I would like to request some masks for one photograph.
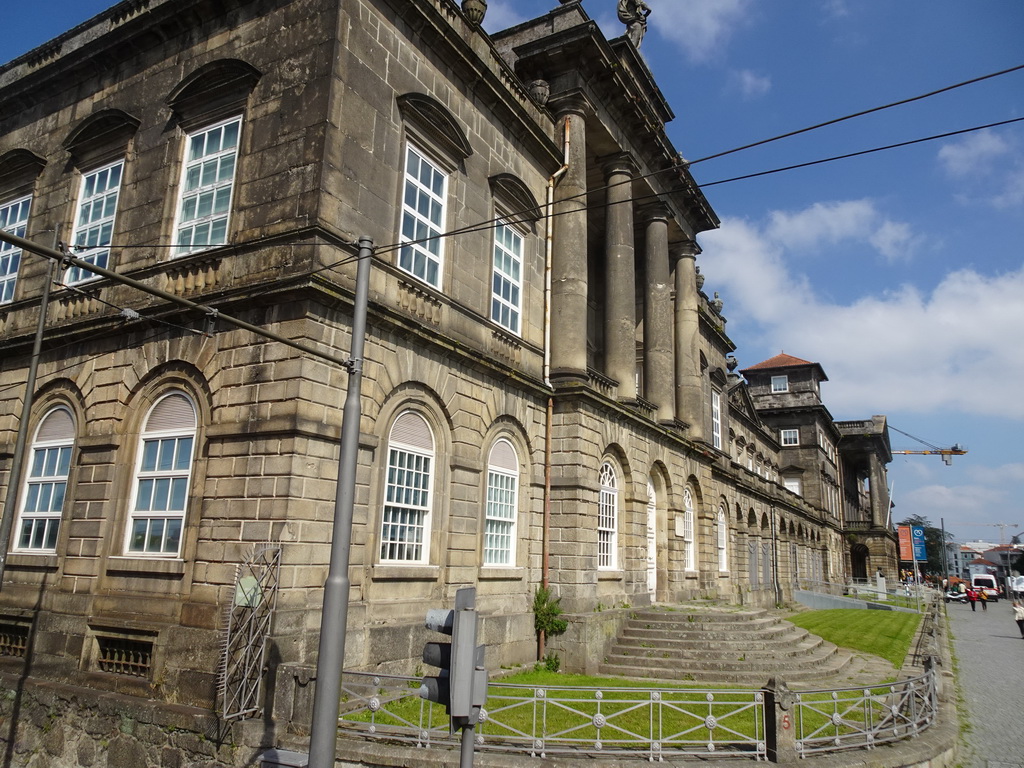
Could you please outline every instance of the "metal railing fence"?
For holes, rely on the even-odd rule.
[[[794,710],[796,749],[801,756],[852,749],[869,748],[915,736],[933,723],[937,715],[938,704],[934,668],[919,677],[877,686],[800,692],[794,694]]]
[[[592,688],[519,685],[496,681],[489,684],[487,703],[476,730],[476,750],[524,754],[540,758],[555,756],[638,757],[653,761],[688,756],[736,757],[766,760],[765,692],[751,689],[699,690],[660,687]],[[421,747],[457,745],[458,736],[449,735],[449,723],[442,707],[418,698],[419,678],[344,672],[339,728],[354,735]]]

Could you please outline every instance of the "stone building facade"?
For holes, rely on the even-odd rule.
[[[0,325],[0,492],[9,489],[20,428],[26,439],[0,600],[0,671],[68,685],[223,713],[222,653],[229,611],[249,599],[242,573],[256,552],[276,552],[262,707],[274,721],[301,731],[307,716],[331,537],[346,370],[304,348],[344,354],[351,342],[358,237],[373,241],[352,553],[347,666],[409,672],[419,663],[424,608],[449,605],[458,587],[476,585],[490,667],[529,662],[537,652],[531,605],[537,585],[550,584],[573,621],[554,646],[570,668],[587,670],[632,606],[699,598],[765,606],[788,600],[798,576],[841,582],[848,574],[840,459],[820,473],[813,458],[783,444],[754,384],[739,378],[721,302],[703,292],[696,237],[719,222],[664,130],[673,115],[633,42],[606,38],[579,2],[564,2],[542,17],[489,37],[451,0],[128,0],[0,69],[0,227],[196,305],[192,308],[4,243]],[[22,416],[34,335],[45,328],[30,409]],[[819,400],[809,411],[833,448],[842,441]],[[218,319],[221,313],[296,343],[290,346]],[[798,493],[786,482],[799,471],[807,479]]]

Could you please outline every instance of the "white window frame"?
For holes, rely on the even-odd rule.
[[[379,562],[383,564],[429,564],[435,456],[435,441],[433,433],[423,416],[413,411],[405,411],[396,419],[391,431],[388,448],[388,460],[380,534]],[[418,434],[414,439],[403,440],[399,432],[403,423],[412,425]]]
[[[516,562],[516,549],[519,490],[518,455],[510,441],[503,438],[497,441],[491,449],[488,468],[483,549],[484,549],[483,565],[491,567],[513,567]]]
[[[517,336],[521,335],[523,298],[523,274],[525,238],[523,233],[504,220],[499,220],[494,229],[491,307],[490,314],[491,320]]]
[[[721,394],[716,390],[712,390],[711,397],[712,432],[713,446],[717,449],[722,449],[722,419]]]
[[[19,269],[22,249],[3,241],[0,244],[0,305],[13,301]],[[0,203],[0,229],[10,234],[20,237],[25,237],[31,206],[32,197],[28,196],[16,198],[4,203]]]
[[[241,114],[206,126],[186,135],[174,230],[175,255],[179,256],[227,244],[229,236],[230,217],[234,201],[242,122]],[[217,145],[211,149],[208,145],[214,139]]]
[[[780,429],[780,445],[786,447],[799,446],[800,444],[799,429]]]
[[[775,375],[771,377],[771,393],[782,393],[789,392],[789,384],[788,375]]]
[[[799,477],[791,477],[783,477],[783,483],[784,487],[799,496],[802,496],[802,479]]]
[[[139,438],[125,541],[125,555],[131,557],[173,559],[180,557],[197,448],[198,414],[195,402],[188,394],[179,390],[172,390],[162,395],[149,410],[144,421],[144,429]],[[192,411],[192,423],[151,429],[150,422],[155,412],[171,397],[184,397]],[[172,458],[172,466],[154,466],[165,457]],[[165,499],[165,509],[161,509],[161,499]]]
[[[696,564],[695,510],[692,491],[688,486],[683,493],[683,529],[684,551],[684,567],[687,572],[697,571]]]
[[[606,461],[602,465],[600,471],[600,488],[598,510],[598,569],[603,570],[611,570],[617,568],[617,527],[619,502],[618,497],[618,479],[614,468],[611,463]]]
[[[402,216],[398,262],[399,268],[427,284],[440,289],[442,284],[446,227],[448,212],[448,172],[412,143],[407,143],[403,168]]]
[[[728,518],[726,512],[725,507],[720,505],[716,518],[717,532],[718,568],[720,572],[728,572],[729,568],[728,559]]]
[[[30,457],[20,501],[13,551],[27,553],[55,553],[65,503],[67,487],[74,447],[74,419],[67,407],[57,407],[49,410],[40,423],[30,450]],[[62,435],[49,439],[42,436],[51,418],[63,418],[69,420],[71,433],[67,436]]]
[[[124,159],[111,163],[83,174],[81,182],[72,238],[71,242],[75,257],[96,266],[107,268],[121,184],[123,180]],[[95,279],[99,276],[79,266],[71,266],[64,277],[65,284],[72,285]]]

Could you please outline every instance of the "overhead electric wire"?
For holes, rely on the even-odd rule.
[[[922,100],[966,86],[1024,69],[1023,64],[954,84],[922,94],[864,110],[703,157],[693,161],[687,161],[604,187],[590,188],[579,194],[557,201],[564,203],[599,192],[661,174],[673,172],[682,173],[695,164],[708,161],[837,124],[849,120]],[[627,198],[620,202],[641,202],[669,194],[756,178],[913,145],[1024,121],[1024,117],[1007,120],[834,156],[710,182],[688,184],[684,187],[673,187],[665,191]],[[557,213],[551,212],[538,216],[534,216],[543,206],[539,205],[458,228],[427,238],[403,241],[375,247],[370,257],[395,251],[403,247],[496,228],[499,224],[519,224],[535,218],[549,218],[570,213],[607,207],[608,202]],[[352,255],[309,271],[307,276],[334,270],[359,259],[359,255]],[[112,245],[111,248],[173,248],[179,244]],[[203,305],[195,304],[196,308],[212,311]],[[307,243],[315,248],[320,243]],[[82,266],[88,269],[90,265],[83,262]],[[290,243],[290,248],[301,244]]]
[[[819,129],[840,123],[852,119],[921,100],[969,85],[1024,69],[1024,64],[974,78],[919,95],[847,115],[773,137],[707,156],[690,162],[690,165],[718,158]]]
[[[897,143],[819,159],[716,181],[693,184],[697,187],[703,188],[828,163],[859,156],[890,150],[1024,121],[1024,116]],[[380,246],[375,249],[376,254],[387,253],[408,245],[419,244],[448,237],[493,229],[498,223],[514,221],[514,217],[523,216],[536,209],[531,208],[508,216],[504,216],[455,229],[433,237],[406,241]],[[647,195],[630,197],[621,202],[641,202],[660,197],[664,194],[685,191],[686,187],[674,187],[662,192],[653,192]],[[607,202],[550,214],[543,218],[548,218],[600,208],[607,207]],[[347,259],[313,270],[317,272],[333,268],[349,261]],[[566,202],[609,187],[593,190],[559,201]]]
[[[883,146],[782,167],[764,171],[701,184],[700,187],[707,187],[744,180],[836,161],[903,147],[986,129],[1024,121],[1024,117],[1019,117],[972,128],[959,130],[931,136]]]

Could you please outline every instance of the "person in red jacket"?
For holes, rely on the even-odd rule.
[[[977,593],[973,587],[968,587],[966,592],[967,598],[970,604],[972,611],[976,610]]]

